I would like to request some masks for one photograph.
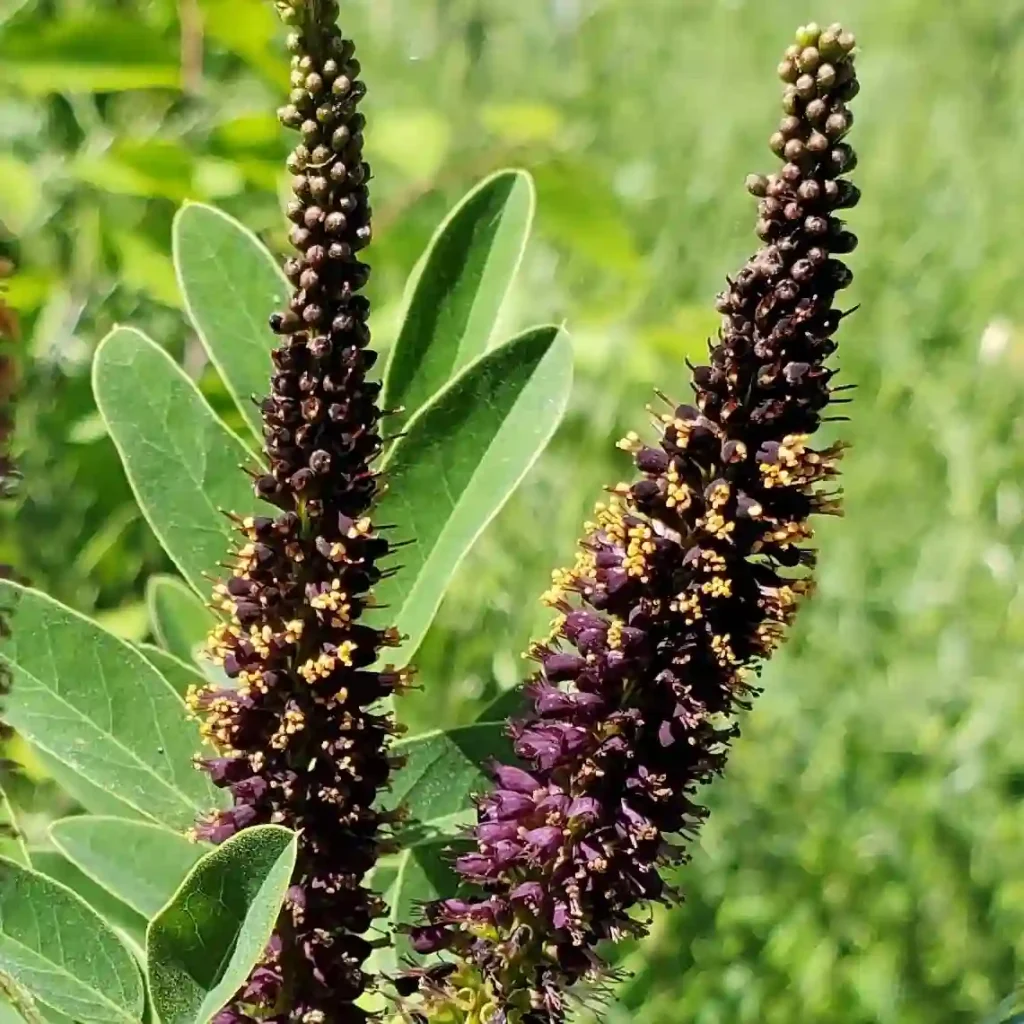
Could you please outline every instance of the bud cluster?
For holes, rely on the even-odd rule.
[[[279,118],[303,137],[288,159],[294,197],[287,207],[295,255],[284,266],[293,288],[287,308],[271,316],[270,328],[281,338],[273,353],[269,396],[261,403],[266,469],[253,475],[256,494],[274,508],[267,515],[235,520],[241,539],[227,581],[215,587],[213,605],[220,618],[208,641],[209,654],[231,681],[191,692],[189,702],[218,755],[200,762],[216,784],[230,791],[234,805],[197,826],[197,836],[218,843],[251,824],[277,822],[300,831],[298,863],[279,927],[263,961],[217,1024],[247,1021],[346,1024],[367,1019],[357,1002],[370,980],[362,967],[372,948],[363,936],[384,908],[363,884],[395,817],[375,806],[394,766],[387,750],[396,727],[379,702],[404,686],[409,673],[377,668],[383,649],[398,642],[393,630],[378,630],[361,622],[391,547],[368,516],[378,489],[373,465],[381,449],[377,384],[366,379],[377,357],[368,347],[367,266],[357,257],[370,238],[369,169],[362,156],[364,118],[356,109],[365,92],[351,43],[338,32],[335,0],[293,0],[277,5],[290,29],[292,93]]]
[[[519,764],[494,767],[495,789],[480,800],[474,851],[458,859],[458,870],[478,895],[432,903],[412,939],[420,953],[447,950],[459,960],[409,973],[398,982],[413,1019],[460,1024],[476,1021],[540,1024],[565,1020],[565,990],[582,978],[603,975],[598,943],[645,932],[636,907],[677,898],[663,880],[663,868],[686,861],[686,849],[708,813],[697,799],[699,788],[723,771],[739,714],[758,692],[753,677],[781,640],[812,580],[811,515],[838,513],[837,492],[829,489],[843,445],[813,448],[811,438],[835,389],[826,361],[836,349],[832,336],[842,317],[832,304],[852,275],[838,258],[856,245],[837,213],[857,203],[858,191],[841,176],[855,166],[854,152],[843,139],[852,122],[846,103],[857,93],[852,36],[840,28],[802,27],[782,66],[785,116],[770,145],[785,164],[776,174],[748,179],[748,189],[760,199],[757,231],[763,243],[717,300],[723,323],[708,364],[693,369],[693,404],[667,405],[654,416],[658,440],[648,445],[633,433],[619,444],[634,457],[638,479],[615,487],[585,529],[574,566],[556,573],[544,600],[557,612],[550,635],[531,649],[541,669],[526,688],[530,714],[511,727]]]

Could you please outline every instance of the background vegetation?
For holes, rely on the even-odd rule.
[[[404,279],[445,208],[486,171],[514,163],[530,168],[539,183],[539,231],[507,314],[508,328],[564,316],[574,336],[578,375],[572,411],[550,451],[466,562],[418,659],[429,698],[409,701],[408,719],[462,721],[522,673],[519,651],[544,620],[536,600],[552,567],[566,560],[586,509],[626,469],[611,443],[623,430],[642,427],[651,385],[685,396],[686,356],[698,356],[714,324],[712,296],[752,245],[753,206],[741,187],[746,172],[771,166],[765,143],[778,110],[773,68],[796,23],[844,20],[862,41],[855,136],[865,201],[851,220],[863,243],[853,261],[860,312],[844,326],[843,379],[857,385],[846,470],[847,518],[821,527],[821,587],[789,646],[772,666],[692,865],[683,872],[686,906],[657,917],[653,939],[624,957],[632,973],[608,1013],[610,1022],[901,1024],[982,1021],[1020,981],[1024,956],[1024,689],[1020,684],[1024,629],[1024,422],[1020,395],[1024,380],[1024,195],[1019,184],[1024,158],[1024,2],[1013,0],[938,5],[908,0],[602,0],[345,0],[346,28],[358,38],[370,89],[368,147],[376,178],[377,239],[373,251],[377,338],[387,344]],[[8,0],[0,29],[0,218],[8,228],[1,247],[20,267],[9,294],[23,321],[26,382],[19,430],[28,485],[0,546],[43,589],[136,638],[147,630],[141,587],[163,557],[138,512],[93,405],[87,370],[92,347],[113,323],[131,320],[203,375],[199,348],[187,334],[169,256],[171,215],[185,197],[217,202],[281,248],[279,200],[286,143],[273,118],[287,72],[272,10],[261,0]],[[14,793],[42,821],[56,811],[38,765]]]

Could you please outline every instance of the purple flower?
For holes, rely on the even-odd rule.
[[[836,295],[851,279],[839,258],[856,244],[839,216],[860,194],[842,175],[855,165],[853,151],[843,139],[852,120],[845,104],[857,93],[852,36],[835,27],[802,30],[780,69],[785,84],[785,115],[770,144],[784,164],[775,175],[748,178],[748,188],[759,200],[757,232],[763,243],[717,299],[723,322],[708,365],[693,370],[694,403],[666,404],[659,416],[660,437],[648,445],[631,433],[619,445],[634,457],[638,477],[597,508],[572,568],[558,573],[544,600],[559,613],[551,638],[531,650],[541,669],[525,690],[531,713],[510,729],[523,766],[495,769],[496,791],[479,802],[478,851],[456,862],[464,878],[520,912],[489,935],[478,933],[472,899],[463,899],[447,916],[455,925],[445,941],[469,966],[451,977],[474,977],[498,1010],[530,1005],[530,1024],[563,1021],[565,988],[601,971],[598,944],[645,931],[637,905],[679,898],[662,880],[661,868],[680,862],[708,812],[694,799],[699,788],[723,772],[739,714],[759,692],[752,680],[759,664],[775,650],[810,584],[809,516],[837,510],[831,483],[843,446],[812,448],[812,438],[832,393]],[[455,1012],[452,991],[423,993],[427,1020]],[[496,819],[519,825],[515,838],[493,830]]]
[[[362,156],[364,118],[356,109],[365,92],[352,44],[338,32],[336,0],[283,0],[278,6],[289,25],[293,91],[279,118],[303,136],[288,160],[294,196],[287,209],[296,254],[284,264],[292,290],[286,309],[271,316],[270,329],[279,337],[267,396],[261,404],[266,469],[254,476],[255,493],[268,504],[267,515],[235,520],[241,538],[231,577],[215,589],[214,604],[223,617],[208,641],[211,656],[237,684],[234,689],[208,687],[190,695],[190,704],[218,755],[199,762],[217,785],[230,790],[234,806],[197,825],[196,835],[218,843],[254,823],[278,822],[300,831],[299,858],[277,938],[233,1005],[222,1014],[223,1024],[253,1016],[280,1024],[347,1024],[368,1019],[356,1004],[370,980],[363,967],[372,947],[361,937],[383,908],[363,882],[395,818],[376,804],[393,768],[387,752],[395,727],[379,702],[407,684],[409,672],[373,667],[397,635],[360,622],[391,548],[368,518],[378,489],[373,463],[381,451],[379,385],[366,379],[377,358],[368,347],[368,302],[361,294],[369,271],[358,255],[370,239],[369,169]]]

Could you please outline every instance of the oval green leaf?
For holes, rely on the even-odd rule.
[[[100,343],[93,361],[93,388],[98,406],[113,439],[143,515],[188,583],[201,595],[208,588],[207,577],[218,574],[218,568],[234,542],[234,530],[222,509],[245,515],[258,504],[240,465],[255,465],[255,457],[215,414],[191,380],[155,342],[131,328],[116,328]]]
[[[233,996],[264,952],[277,920],[296,860],[296,834],[278,826],[264,825],[244,829],[198,862],[165,908],[151,921],[147,934],[147,964],[152,1002],[163,1024],[206,1024]]]
[[[210,358],[256,437],[262,439],[261,417],[251,397],[266,395],[272,368],[270,357],[273,339],[268,327],[269,314],[282,307],[291,287],[273,257],[255,235],[236,220],[212,206],[188,202],[178,211],[173,224],[173,252],[175,268],[188,313]]]
[[[393,973],[406,961],[423,959],[414,953],[408,938],[401,926],[413,924],[422,919],[422,904],[455,896],[458,891],[461,879],[455,871],[450,840],[428,842],[405,850],[381,871],[375,871],[370,883],[376,891],[381,892],[389,910],[387,920],[379,923],[391,933],[394,945],[375,951],[368,968],[375,972]]]
[[[405,806],[413,822],[397,839],[405,847],[423,844],[441,837],[455,835],[473,821],[473,795],[488,788],[490,783],[483,767],[492,759],[507,761],[513,754],[504,722],[485,722],[445,731],[437,730],[404,739],[394,744],[393,753],[406,761],[396,775],[386,801],[388,807]]]
[[[410,660],[422,640],[456,568],[544,449],[564,414],[572,385],[572,352],[568,340],[557,326],[534,327],[485,355],[463,371],[413,417],[383,464],[388,486],[378,505],[377,521],[396,524],[395,537],[412,542],[401,551],[402,571],[378,585],[377,595],[389,619],[407,638],[393,658],[400,664]]]
[[[503,303],[520,264],[529,235],[535,208],[534,186],[528,172],[505,169],[484,180],[462,199],[436,231],[422,260],[400,333],[391,353],[385,374],[382,402],[385,409],[402,407],[411,415],[427,402],[452,376],[486,350]]]
[[[58,850],[33,848],[30,852],[31,868],[69,888],[79,896],[116,931],[129,947],[141,959],[144,942],[146,919],[111,894],[86,875]]]
[[[198,647],[202,644],[215,621],[213,614],[188,586],[175,576],[156,575],[149,578],[146,587],[146,601],[153,632],[163,649],[185,663],[192,662]]]
[[[50,835],[57,848],[88,877],[145,918],[151,918],[168,903],[194,865],[211,847],[190,841],[181,834],[157,825],[113,817],[77,816],[58,820],[50,825]]]
[[[12,691],[6,699],[5,720],[28,740],[85,778],[150,818],[174,828],[187,828],[212,807],[223,805],[224,795],[190,764],[197,745],[196,731],[186,718],[184,702],[136,649],[45,594],[8,581],[0,581],[0,606],[10,610],[11,635],[0,644],[0,659],[13,670]]]
[[[35,744],[30,749],[47,773],[62,790],[85,810],[92,814],[116,816],[142,820],[150,820],[148,816],[123,801],[116,798],[105,788],[93,784],[52,755]]]
[[[45,1004],[83,1024],[137,1024],[143,1015],[144,993],[141,975],[134,959],[110,927],[75,892],[37,872],[5,860],[0,860],[0,970]]]
[[[201,687],[206,683],[206,679],[196,663],[186,663],[158,647],[148,644],[138,644],[137,649],[160,673],[173,690],[184,698],[191,686]]]

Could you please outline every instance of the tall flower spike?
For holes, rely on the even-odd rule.
[[[474,852],[458,859],[458,871],[484,894],[434,903],[412,939],[422,953],[448,948],[460,962],[413,972],[398,981],[399,992],[417,997],[412,1014],[446,1024],[544,1024],[565,1019],[565,990],[579,979],[602,977],[598,943],[646,930],[633,913],[639,905],[675,899],[660,870],[688,859],[682,842],[692,839],[708,813],[697,801],[698,788],[722,772],[741,711],[758,692],[751,676],[777,646],[811,580],[810,515],[838,512],[836,492],[828,490],[843,446],[810,446],[833,390],[826,360],[836,349],[832,336],[842,316],[832,305],[852,275],[836,257],[856,246],[837,213],[856,204],[859,191],[842,177],[856,162],[845,137],[852,120],[846,104],[857,92],[851,35],[838,26],[802,28],[779,70],[785,84],[784,117],[770,144],[785,164],[776,174],[748,178],[747,187],[760,200],[757,232],[763,243],[717,300],[724,320],[708,364],[693,370],[694,404],[668,408],[655,419],[660,437],[650,446],[633,433],[619,445],[633,455],[640,476],[632,485],[620,484],[588,525],[573,568],[558,572],[544,600],[558,612],[550,637],[530,651],[542,668],[526,688],[531,713],[511,730],[523,767],[497,766],[494,791],[480,800]]]
[[[256,494],[277,509],[273,515],[235,520],[241,537],[229,581],[216,587],[213,605],[223,618],[208,640],[209,653],[236,685],[195,690],[188,698],[218,756],[200,762],[218,786],[231,790],[233,807],[201,823],[196,835],[220,843],[245,826],[272,821],[301,831],[297,868],[277,933],[264,959],[218,1023],[246,1021],[347,1024],[367,1019],[355,1002],[369,983],[362,967],[371,949],[363,935],[383,909],[362,883],[392,822],[374,803],[393,766],[387,753],[394,723],[375,707],[405,681],[405,673],[373,669],[382,648],[397,642],[393,632],[374,629],[360,621],[390,548],[367,517],[378,488],[372,465],[380,451],[378,385],[366,380],[376,355],[368,349],[368,302],[360,293],[369,272],[357,255],[370,238],[369,169],[362,157],[364,117],[356,111],[365,90],[351,43],[334,26],[339,11],[333,0],[289,0],[278,7],[289,27],[293,91],[280,119],[303,136],[288,159],[295,197],[287,208],[297,255],[286,262],[285,271],[294,288],[287,309],[271,316],[271,329],[282,338],[272,355],[271,394],[261,404],[268,471],[254,476]]]

